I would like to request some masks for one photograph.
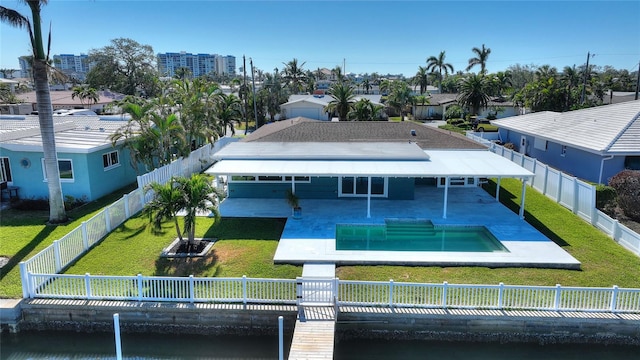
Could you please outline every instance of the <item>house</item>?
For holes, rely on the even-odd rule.
[[[79,97],[72,97],[73,91],[63,90],[58,91],[50,91],[51,101],[54,110],[69,109],[82,109],[87,107],[91,110],[98,112],[101,112],[104,107],[116,100],[120,100],[124,98],[124,95],[107,91],[99,91],[98,93],[99,97],[97,102],[95,103],[88,104],[87,101],[83,104]],[[23,103],[31,104],[32,108],[31,111],[37,111],[37,100],[35,91],[25,93],[16,95]]]
[[[228,198],[284,198],[289,189],[300,198],[315,199],[363,198],[372,199],[413,200],[415,186],[419,184],[444,189],[445,197],[449,187],[476,187],[487,177],[513,177],[529,179],[533,174],[521,167],[489,151],[486,147],[455,133],[410,122],[322,122],[301,118],[296,118],[265,125],[239,142],[230,144],[213,155],[218,160],[206,173],[226,177]],[[442,215],[446,218],[446,200]]]
[[[414,109],[414,115],[416,119],[432,119],[434,118],[441,119],[446,112],[447,108],[453,105],[457,105],[458,94],[442,94],[432,93],[428,98],[428,104],[415,104]],[[500,97],[493,97],[488,103],[486,108],[481,110],[478,116],[482,118],[486,118],[491,114],[496,116],[496,118],[501,118],[513,116],[521,114],[522,109],[512,102]]]
[[[606,183],[610,177],[625,169],[640,169],[640,100],[636,100],[561,113],[547,111],[491,121],[498,127],[501,140],[506,143],[513,143],[518,151],[560,170],[591,182]]]
[[[304,117],[310,119],[330,121],[332,116],[327,111],[326,113],[325,108],[333,99],[332,95],[317,94],[312,95],[290,95],[288,102],[281,105],[281,111],[286,118]],[[381,95],[356,95],[353,101],[357,101],[364,98],[368,99],[373,103],[377,105],[381,105]]]
[[[74,116],[72,117],[54,117],[55,140],[60,172],[60,179],[63,195],[88,201],[96,199],[134,182],[137,174],[129,164],[129,152],[120,145],[113,147],[109,136],[126,123],[118,117]],[[18,187],[18,197],[30,199],[48,198],[47,178],[44,167],[42,140],[37,116],[0,116],[0,180],[7,182],[9,186]]]

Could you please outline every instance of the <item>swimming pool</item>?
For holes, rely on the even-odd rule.
[[[484,226],[457,226],[453,225],[439,226],[434,226],[430,220],[386,220],[384,225],[360,224],[336,224],[336,250],[400,251],[436,251],[459,252],[509,252]]]

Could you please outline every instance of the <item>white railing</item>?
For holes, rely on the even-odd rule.
[[[531,186],[543,194],[567,208],[611,237],[617,242],[637,255],[640,255],[640,234],[636,233],[600,211],[596,207],[596,191],[594,186],[564,173],[525,155],[519,153],[468,132],[467,137],[488,146],[491,151],[508,159],[524,167],[535,174]]]
[[[192,152],[188,158],[180,159],[150,173],[138,177],[138,188],[107,207],[60,239],[31,258],[21,263],[21,275],[23,286],[23,297],[27,297],[25,283],[26,273],[55,274],[59,272],[77,259],[102,239],[115,228],[123,223],[129,218],[142,210],[150,195],[144,193],[144,186],[153,181],[166,182],[174,175],[178,174],[187,176],[193,173],[201,171],[213,162],[213,154],[226,144],[235,140],[227,138],[223,138],[213,146],[205,146]],[[46,282],[46,278],[32,279],[36,287]]]
[[[603,312],[640,312],[640,289],[608,288],[593,288],[550,286],[481,285],[404,283],[391,281],[386,282],[347,281],[336,279],[324,279],[321,286],[303,287],[304,281],[319,281],[315,279],[278,279],[230,278],[164,277],[154,276],[102,276],[90,275],[36,274],[27,272],[26,279],[28,298],[102,300],[154,301],[163,302],[196,302],[280,304],[299,304],[309,301],[313,303],[334,303],[340,306],[363,306],[397,308],[404,307],[419,308],[458,309],[537,310]],[[305,295],[305,291],[315,293]],[[319,298],[314,297],[321,293]]]

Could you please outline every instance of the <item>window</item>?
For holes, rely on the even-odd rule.
[[[257,176],[253,175],[248,175],[242,176],[236,175],[231,177],[231,182],[257,182],[255,181],[262,182],[285,182],[290,183],[292,180],[291,176],[286,176],[262,175]],[[310,183],[310,177],[306,176],[295,176],[295,183],[305,182]]]
[[[543,139],[539,138],[536,137],[534,140],[534,148],[539,150],[546,151],[547,149],[547,141]]]
[[[117,151],[113,151],[113,152],[106,153],[102,155],[103,160],[103,164],[104,170],[107,170],[116,167],[120,166],[119,161],[118,153]]]
[[[8,157],[0,157],[0,181],[7,182],[12,182],[12,177],[10,165]]]
[[[358,197],[367,196],[369,184],[368,183],[368,177],[342,177],[339,181],[339,196],[348,196]],[[387,195],[388,182],[387,178],[379,177],[371,177],[371,196],[386,197]]]
[[[625,161],[624,166],[625,164],[625,169],[636,170],[640,170],[640,156],[627,156],[626,158],[625,156]]]
[[[562,145],[561,148],[561,154],[559,154],[563,157],[565,156],[567,151],[567,147],[566,145]]]
[[[72,161],[68,159],[59,159],[58,164],[60,175],[60,180],[69,182],[74,180],[73,171]],[[47,181],[47,177],[46,168],[44,161],[42,158],[42,165],[44,177],[45,181]]]

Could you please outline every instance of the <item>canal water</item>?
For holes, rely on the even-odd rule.
[[[336,344],[335,360],[358,359],[366,360],[389,359],[411,360],[415,359],[478,360],[539,360],[609,360],[640,359],[640,347],[615,345],[551,345],[443,342],[424,341],[344,340]],[[277,337],[267,336],[257,337],[150,334],[138,334],[122,333],[123,359],[150,360],[160,359],[211,360],[231,359],[238,360],[278,359]],[[96,333],[42,332],[35,331],[16,334],[2,334],[0,340],[0,360],[46,360],[115,359],[115,348],[114,335],[110,333]],[[285,340],[285,358],[288,353],[291,333]]]

